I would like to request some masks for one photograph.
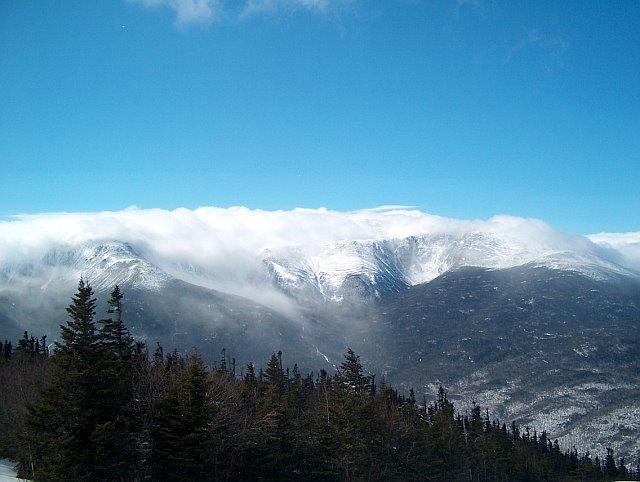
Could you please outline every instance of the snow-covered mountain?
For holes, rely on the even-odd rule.
[[[172,278],[224,292],[252,297],[263,303],[265,290],[273,294],[273,289],[298,301],[334,301],[372,299],[429,281],[453,269],[468,266],[502,269],[528,264],[581,273],[595,279],[638,275],[640,266],[640,233],[603,234],[586,237],[563,233],[538,220],[498,216],[487,221],[465,221],[449,220],[414,211],[337,213],[324,210],[297,210],[289,212],[250,211],[242,208],[223,210],[202,208],[194,211],[129,210],[117,213],[35,216],[0,224],[0,290],[23,283],[45,289],[54,284],[67,283],[83,275],[97,289],[105,289],[116,284],[159,289]]]
[[[115,213],[60,214],[26,217],[0,224],[0,335],[16,338],[25,330],[55,339],[80,275],[95,288],[101,311],[109,291],[116,283],[124,289],[126,322],[137,338],[187,350],[197,345],[209,357],[225,346],[241,362],[264,363],[272,350],[281,350],[306,371],[339,364],[346,345],[356,349],[367,367],[400,387],[420,390],[428,395],[441,382],[451,389],[452,396],[483,397],[501,417],[548,428],[569,444],[598,439],[594,452],[612,444],[619,453],[640,456],[640,440],[635,432],[624,431],[603,419],[610,416],[630,426],[640,424],[637,375],[640,365],[640,233],[600,234],[587,237],[563,233],[538,220],[500,216],[484,221],[451,220],[412,211],[338,213],[320,209],[280,212],[203,208],[192,211],[131,210]]]
[[[491,233],[474,232],[462,235],[446,234],[427,234],[398,239],[359,241],[340,241],[321,246],[297,247],[266,251],[263,260],[276,284],[287,293],[309,297],[312,293],[334,301],[365,295],[378,298],[385,293],[398,291],[406,287],[428,282],[453,269],[469,266],[497,269],[505,269],[527,264],[580,273],[594,279],[608,279],[619,276],[638,276],[637,272],[618,263],[622,257],[616,251],[603,249],[592,243],[578,243],[579,249],[567,250],[566,246],[524,244],[516,239],[501,237]]]
[[[0,282],[5,287],[23,284],[32,285],[36,280],[41,291],[47,289],[52,283],[56,285],[71,283],[76,283],[81,276],[89,281],[96,291],[107,290],[116,285],[123,285],[131,287],[143,287],[147,289],[160,289],[171,277],[144,259],[127,243],[111,241],[92,244],[87,243],[77,247],[66,246],[56,247],[39,258],[26,261],[4,263],[0,269]]]
[[[638,276],[637,272],[615,262],[619,257],[615,251],[601,250],[595,244],[588,250],[563,251],[549,246],[538,246],[533,250],[512,240],[485,233],[477,232],[459,236],[449,234],[423,235],[397,239],[338,241],[322,245],[290,246],[264,250],[254,261],[250,270],[247,262],[238,273],[223,273],[232,288],[242,282],[258,286],[265,283],[300,301],[355,301],[378,299],[384,294],[397,292],[410,286],[428,282],[453,269],[469,266],[497,269],[505,269],[527,264],[580,273],[594,279],[609,279],[616,276]],[[172,278],[182,279],[193,284],[225,290],[224,283],[215,265],[197,266],[190,262],[177,263],[173,260],[158,260],[159,264],[151,263],[129,243],[110,240],[76,246],[58,246],[38,258],[19,263],[11,262],[0,265],[0,281],[5,285],[32,284],[36,279],[41,290],[53,283],[75,283],[81,275],[98,291],[109,289],[116,285],[159,290]]]

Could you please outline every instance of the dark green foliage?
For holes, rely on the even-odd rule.
[[[122,319],[122,293],[117,285],[111,293],[108,312],[112,317],[100,321],[98,351],[100,358],[95,367],[98,377],[97,388],[104,396],[98,408],[100,412],[97,421],[94,437],[95,448],[100,467],[104,468],[102,475],[107,478],[127,478],[132,472],[131,468],[135,467],[138,456],[135,445],[135,434],[138,422],[134,414],[133,358],[135,344]]]
[[[103,395],[95,367],[99,362],[97,329],[93,320],[96,302],[91,287],[81,279],[76,293],[71,304],[67,309],[69,320],[66,325],[61,326],[62,343],[57,343],[54,359],[54,378],[38,403],[30,407],[26,420],[26,429],[22,449],[33,471],[30,475],[37,480],[61,480],[65,478],[88,479],[94,475],[94,465],[97,461],[92,446],[94,442],[92,437],[96,426],[96,408],[101,403]]]
[[[608,479],[611,480],[615,479],[619,475],[619,471],[615,461],[613,449],[607,447],[607,453],[605,458],[604,463],[603,469]]]
[[[189,358],[185,371],[172,374],[168,391],[160,402],[157,413],[153,420],[150,435],[151,449],[147,461],[148,472],[153,480],[204,480],[210,471],[208,454],[210,442],[209,430],[214,411],[209,398],[209,381],[207,372],[200,356],[194,355]]]
[[[105,321],[102,330],[98,331],[94,319],[96,303],[91,287],[81,279],[71,304],[67,309],[69,321],[61,327],[62,343],[57,343],[53,361],[54,368],[53,379],[39,400],[28,408],[21,448],[25,471],[35,480],[113,480],[127,477],[135,464],[135,453],[129,442],[130,430],[127,412],[132,396],[131,375],[126,363],[130,363],[132,345],[126,341],[126,332],[116,330],[118,321]]]
[[[348,348],[345,358],[337,375],[337,383],[346,391],[354,393],[362,393],[371,390],[373,383],[372,377],[363,375],[363,368],[358,357],[351,348]]]
[[[108,305],[109,305],[108,314],[115,315],[104,320],[101,320],[100,337],[103,348],[106,349],[110,357],[120,361],[129,361],[134,353],[134,341],[124,323],[122,319],[122,304],[123,294],[117,285],[113,290]]]

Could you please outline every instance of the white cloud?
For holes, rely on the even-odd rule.
[[[348,240],[400,239],[423,235],[443,236],[460,241],[469,236],[486,234],[488,239],[497,240],[496,253],[513,265],[568,252],[578,253],[578,258],[590,259],[595,256],[636,269],[640,268],[640,235],[600,235],[587,237],[562,233],[542,221],[502,215],[485,220],[456,220],[432,215],[404,206],[385,206],[354,212],[341,212],[324,209],[296,209],[288,211],[253,210],[243,207],[163,210],[130,208],[116,212],[76,213],[59,213],[19,216],[10,221],[0,221],[0,274],[18,272],[30,276],[31,268],[20,268],[39,263],[55,249],[62,253],[89,243],[104,241],[118,241],[130,244],[143,257],[166,272],[186,281],[250,298],[271,306],[286,306],[281,295],[270,291],[264,284],[266,275],[261,266],[267,250],[282,253],[301,246],[310,252],[321,252],[331,243]],[[42,275],[54,280],[45,268]]]
[[[625,264],[640,268],[640,232],[632,232],[628,233],[601,233],[588,236],[591,241],[604,248],[616,251],[622,254]]]
[[[211,22],[216,19],[222,9],[222,4],[217,0],[129,0],[134,3],[138,3],[151,8],[164,7],[174,10],[176,14],[176,23],[181,26],[193,24],[206,24]]]
[[[456,7],[458,11],[463,8],[467,7],[479,13],[484,16],[486,14],[487,6],[485,0],[457,0]]]
[[[320,245],[336,241],[399,238],[423,234],[446,234],[461,235],[477,232],[484,232],[516,240],[520,245],[531,247],[544,246],[558,250],[576,249],[587,250],[594,246],[589,238],[561,233],[542,221],[502,215],[485,220],[457,220],[432,215],[404,206],[384,206],[355,212],[341,212],[324,209],[296,209],[288,211],[253,210],[243,207],[222,208],[204,207],[192,210],[182,208],[174,210],[128,208],[124,211],[87,213],[59,213],[17,216],[14,220],[0,222],[0,259],[43,254],[54,245],[76,246],[88,242],[104,240],[118,240],[129,243],[152,254],[212,264],[241,257],[252,260],[266,249],[304,245]],[[602,246],[605,234],[591,237]],[[610,240],[608,246],[623,249],[622,242],[615,245]]]

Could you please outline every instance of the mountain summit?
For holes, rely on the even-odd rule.
[[[376,299],[385,294],[430,281],[453,269],[468,266],[501,269],[530,264],[578,272],[595,279],[606,279],[615,276],[637,276],[640,271],[640,233],[581,236],[563,233],[538,220],[499,216],[483,221],[452,220],[410,210],[366,211],[343,213],[324,210],[262,211],[243,208],[201,208],[194,210],[128,210],[116,212],[41,215],[24,217],[0,224],[0,283],[17,284],[21,281],[45,287],[55,279],[76,279],[83,274],[98,288],[116,283],[159,288],[167,278],[175,278],[200,286],[265,301],[264,290],[272,289],[301,300],[324,300],[338,302],[360,296]]]
[[[102,300],[116,283],[124,291],[124,317],[136,338],[185,351],[195,346],[213,362],[225,348],[241,363],[263,363],[273,351],[281,350],[307,371],[337,366],[347,346],[354,348],[372,372],[379,373],[396,385],[428,394],[443,383],[454,397],[477,399],[506,420],[517,420],[560,437],[566,446],[583,446],[598,454],[612,444],[620,455],[640,457],[640,436],[625,428],[640,424],[640,385],[637,380],[640,364],[640,233],[581,235],[565,234],[538,220],[499,216],[483,221],[459,221],[407,210],[340,213],[324,210],[254,211],[243,208],[201,208],[194,210],[130,210],[112,213],[56,214],[24,217],[0,224],[0,328],[7,337],[17,338],[25,330],[54,338],[64,317],[64,309],[81,276],[92,285]]]

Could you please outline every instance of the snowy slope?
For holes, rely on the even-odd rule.
[[[606,280],[616,276],[637,276],[635,272],[617,263],[622,258],[616,251],[603,249],[591,243],[583,243],[582,249],[568,250],[564,243],[527,243],[519,239],[498,236],[492,233],[474,232],[460,235],[445,233],[441,234],[413,236],[401,239],[337,242],[322,246],[298,247],[266,251],[263,261],[278,286],[288,293],[305,292],[316,289],[324,298],[336,301],[342,300],[345,289],[354,278],[367,287],[367,291],[378,297],[381,293],[397,291],[407,286],[428,282],[450,270],[467,266],[502,269],[533,263],[537,266],[576,272],[594,279]]]
[[[76,282],[81,274],[97,289],[109,288],[116,283],[159,290],[168,279],[175,278],[208,288],[252,298],[274,288],[300,300],[334,300],[379,298],[382,294],[397,292],[410,286],[427,282],[453,269],[468,266],[502,269],[532,263],[545,267],[578,272],[595,279],[606,279],[617,276],[636,276],[640,267],[640,233],[602,234],[588,237],[562,233],[540,220],[498,216],[485,221],[452,220],[414,211],[336,213],[325,210],[296,210],[288,212],[269,212],[239,208],[226,210],[204,208],[192,211],[132,210],[115,213],[94,213],[35,216],[0,225],[0,291],[10,286],[46,289],[61,283]]]
[[[56,247],[41,257],[20,262],[6,263],[0,266],[0,283],[9,286],[36,286],[42,290],[69,283],[75,284],[81,276],[90,282],[95,290],[109,289],[117,284],[156,290],[161,288],[171,278],[160,269],[145,260],[127,243],[111,241],[92,244],[84,244],[78,247],[61,246]]]
[[[110,242],[83,248],[81,252],[81,262],[76,265],[83,275],[91,282],[95,289],[109,289],[117,284],[156,290],[162,288],[170,278],[165,272],[140,257],[136,251],[127,243]]]
[[[394,291],[409,283],[401,260],[393,250],[393,244],[375,241],[358,242],[353,240],[308,248],[298,247],[286,250],[266,251],[263,261],[276,283],[286,292],[291,293],[307,290],[315,290],[326,299],[341,301],[349,287],[356,288],[355,283],[359,284],[361,289],[370,290],[369,294],[378,297],[381,291]]]
[[[265,212],[244,210],[151,210],[35,217],[0,225],[0,322],[6,333],[29,331],[53,334],[64,317],[64,308],[82,275],[103,298],[116,283],[124,286],[129,320],[135,334],[191,346],[201,343],[210,351],[242,341],[238,359],[263,361],[273,349],[282,349],[315,370],[320,359],[339,364],[345,346],[353,346],[374,367],[394,376],[398,383],[419,387],[448,372],[453,374],[448,383],[452,386],[465,368],[471,370],[472,386],[460,385],[460,393],[478,393],[477,365],[486,366],[486,396],[498,394],[513,380],[522,380],[499,403],[514,411],[527,397],[522,394],[532,379],[527,360],[540,370],[539,383],[531,393],[559,392],[558,388],[582,393],[582,384],[601,383],[604,375],[617,380],[611,392],[620,393],[622,384],[637,378],[637,296],[640,284],[640,233],[600,234],[586,237],[559,232],[542,221],[501,216],[485,221],[448,220],[413,211],[338,213],[320,210]],[[597,418],[563,399],[513,414],[558,430],[557,422],[568,413]],[[637,424],[637,403],[610,407],[613,413],[632,414],[620,423]],[[585,423],[565,436],[595,440],[592,424]],[[545,373],[547,359],[562,360],[558,384]],[[598,359],[586,350],[598,345]],[[603,431],[605,444],[614,435]],[[515,377],[501,379],[511,369]],[[635,386],[628,399],[637,399]],[[606,396],[601,406],[613,403]]]

